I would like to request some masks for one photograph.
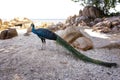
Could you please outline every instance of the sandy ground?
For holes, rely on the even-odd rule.
[[[31,35],[29,36],[25,36],[23,35],[25,31],[26,30],[21,30],[23,31],[19,31],[19,36],[15,37],[11,39],[5,40],[0,40],[0,80],[120,80],[120,66],[117,68],[108,68],[85,62],[82,61],[73,56],[72,54],[59,45],[54,42],[56,41],[53,41],[47,40],[46,48],[45,50],[41,50],[41,40],[35,35],[31,33]],[[111,39],[103,39],[94,36],[90,37],[93,41],[95,46],[95,49],[90,50],[86,51],[79,51],[86,55],[93,58],[105,61],[112,62],[116,62],[119,66],[120,64],[120,49],[119,47],[113,48],[99,48],[106,45],[108,45],[111,41]],[[120,39],[119,37],[118,40]]]

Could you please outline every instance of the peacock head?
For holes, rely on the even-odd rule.
[[[35,28],[35,26],[32,22],[31,27],[34,28]]]

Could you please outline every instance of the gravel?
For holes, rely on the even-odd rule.
[[[23,36],[24,32],[22,29],[19,33],[19,36],[15,37],[11,39],[4,40],[0,40],[0,80],[120,80],[120,66],[116,67],[118,68],[111,67],[113,68],[109,68],[105,67],[90,63],[84,62],[75,57],[69,52],[65,49],[59,45],[54,42],[56,41],[47,40],[47,42],[45,50],[41,50],[41,40],[35,35],[31,33],[31,35],[27,36]],[[91,50],[85,51],[79,51],[86,55],[92,58],[110,62],[116,62],[119,66],[120,64],[120,49],[118,48],[100,48],[101,46],[98,48],[97,44],[98,45],[104,44],[105,45],[104,41],[101,41],[104,39],[94,38],[96,37],[91,37],[94,43],[97,47]]]

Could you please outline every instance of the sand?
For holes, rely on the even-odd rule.
[[[37,36],[32,33],[31,34],[30,36],[24,36],[25,30],[20,30],[18,31],[19,35],[18,36],[11,39],[4,40],[0,40],[0,80],[120,80],[120,66],[116,67],[118,68],[111,67],[113,68],[109,68],[90,63],[84,62],[75,57],[69,52],[65,49],[59,45],[54,42],[56,41],[47,40],[46,48],[45,50],[41,50],[41,41]],[[86,51],[79,51],[81,52],[89,57],[101,60],[111,62],[116,62],[119,66],[120,64],[120,49],[119,47],[113,48],[100,48],[106,45],[109,45],[110,39],[103,39],[93,36],[89,37],[93,40],[95,47],[94,49]]]

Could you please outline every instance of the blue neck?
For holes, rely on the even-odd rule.
[[[36,33],[35,28],[36,27],[32,26],[32,32],[35,33]]]

